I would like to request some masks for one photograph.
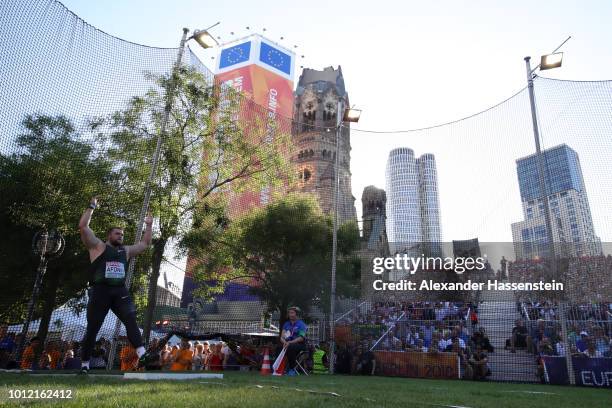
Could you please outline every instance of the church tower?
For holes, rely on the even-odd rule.
[[[299,173],[299,187],[301,191],[315,193],[325,214],[333,214],[335,167],[335,157],[339,153],[339,172],[340,186],[338,212],[339,225],[351,221],[357,223],[357,218],[351,186],[350,157],[350,130],[347,122],[343,128],[339,142],[339,149],[336,153],[336,132],[337,114],[338,101],[342,98],[345,106],[349,106],[348,95],[345,89],[341,68],[326,67],[321,71],[307,68],[301,73],[295,94],[294,121],[295,125],[293,135],[295,151],[291,159]]]

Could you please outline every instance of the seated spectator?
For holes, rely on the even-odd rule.
[[[447,330],[443,330],[441,338],[438,343],[438,350],[443,352],[445,351],[452,346],[451,333]]]
[[[428,347],[425,346],[424,343],[423,339],[418,339],[417,342],[415,349],[416,351],[423,352],[428,352]]]
[[[288,320],[284,322],[280,339],[282,346],[286,348],[287,368],[287,375],[296,375],[295,368],[298,354],[306,349],[306,337],[307,327],[303,320],[299,319],[299,315],[301,312],[300,308],[295,306],[287,308],[287,316]]]
[[[582,353],[587,349],[588,333],[589,332],[583,331],[580,332],[580,337],[576,342],[576,347],[579,352]]]
[[[359,375],[374,375],[376,366],[375,354],[368,350],[365,350],[361,347],[359,347],[357,353],[355,360],[355,368],[354,372]]]
[[[239,370],[242,363],[239,355],[237,346],[234,344],[226,345],[227,349],[227,353],[225,354],[224,365],[224,370]]]
[[[0,369],[7,369],[12,360],[11,358],[16,349],[17,345],[15,341],[15,333],[7,333],[8,327],[5,325],[0,326],[0,327]]]
[[[60,368],[60,366],[62,355],[59,350],[58,343],[54,341],[49,341],[46,348],[44,352],[49,361],[48,364],[48,368],[54,370]]]
[[[479,320],[478,319],[478,315],[475,309],[472,309],[470,313],[470,319],[472,326],[473,330],[474,328],[475,330],[478,325]]]
[[[461,330],[459,326],[455,326],[452,331],[450,335],[450,337],[451,343],[448,345],[452,346],[452,344],[455,340],[455,338],[462,349],[466,349],[466,344],[462,337],[461,336]]]
[[[320,345],[316,345],[314,351],[312,355],[313,363],[313,368],[312,370],[313,374],[328,374],[328,361],[325,344],[321,343]]]
[[[161,369],[164,370],[169,370],[171,366],[172,363],[173,351],[170,345],[166,344],[162,350],[160,354],[160,359]]]
[[[476,345],[476,351],[472,355],[468,361],[468,362],[472,369],[473,375],[473,380],[485,380],[488,375],[490,375],[490,371],[488,367],[488,357],[486,351],[480,345]]]
[[[222,343],[217,343],[212,346],[212,352],[210,356],[209,356],[207,369],[210,371],[223,371],[223,363],[224,357],[222,351]]]
[[[566,348],[562,338],[560,337],[559,336],[559,340],[556,342],[554,347],[555,353],[558,356],[565,356],[566,352]]]
[[[391,329],[383,341],[383,347],[387,350],[400,350],[402,342],[401,341],[397,336],[396,338],[395,331]]]
[[[203,370],[204,356],[203,351],[204,347],[203,344],[196,344],[194,351],[193,359],[192,364],[192,369],[195,371],[199,371]]]
[[[452,343],[449,351],[452,352],[457,353],[463,373],[463,379],[472,379],[473,375],[472,366],[468,362],[468,355],[464,348],[461,347],[459,341],[460,339],[457,337],[452,340]]]
[[[138,357],[135,350],[129,342],[123,346],[120,352],[119,359],[120,357],[120,371],[129,371],[134,370],[137,366],[138,361]]]
[[[349,346],[345,344],[345,346],[339,349],[337,357],[336,372],[340,374],[351,374],[351,367],[353,355]]]
[[[191,369],[192,365],[193,356],[193,352],[191,349],[191,345],[187,338],[181,339],[180,348],[176,352],[173,358],[172,364],[170,368],[171,371],[186,371]]]
[[[209,341],[204,341],[202,344],[203,348],[202,353],[202,366],[204,371],[207,367],[208,363],[208,359],[209,359],[212,352]]]
[[[538,354],[541,356],[553,356],[555,355],[555,351],[551,342],[551,338],[545,337],[538,344]]]
[[[610,339],[606,336],[604,331],[602,327],[596,326],[593,330],[593,340],[595,343],[595,348],[601,353],[603,357],[610,357]]]
[[[417,341],[419,338],[419,334],[417,330],[416,326],[410,326],[410,328],[406,337],[405,344],[410,346],[412,347],[416,345]]]
[[[79,370],[81,367],[81,363],[80,358],[75,358],[74,352],[72,349],[68,349],[70,350],[67,350],[64,356],[63,365],[62,363],[62,368],[66,370]]]
[[[221,349],[223,356],[223,363],[224,369],[226,369],[228,365],[228,360],[230,357],[232,353],[231,349],[229,348],[228,344],[222,341],[221,343],[222,347]]]
[[[34,361],[36,353],[41,346],[39,337],[35,336],[30,340],[29,344],[22,353],[20,369],[38,369],[38,363]]]
[[[473,345],[474,349],[478,347],[489,352],[493,352],[494,349],[485,333],[483,328],[479,328],[481,329],[475,331],[471,338],[471,342]]]
[[[589,339],[587,343],[587,347],[583,354],[588,357],[593,358],[599,358],[603,357],[603,355],[600,351],[596,349],[596,345],[594,340],[593,339]]]
[[[509,340],[510,352],[515,353],[517,347],[522,348],[527,348],[527,343],[528,331],[524,324],[524,321],[521,319],[516,319],[515,326],[512,330],[512,334]],[[506,344],[506,350],[508,345]]]

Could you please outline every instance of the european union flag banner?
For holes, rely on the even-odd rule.
[[[236,45],[232,47],[222,50],[220,55],[219,68],[221,69],[235,65],[249,60],[250,56],[251,46],[251,42],[249,41],[244,43]]]
[[[268,44],[262,41],[260,48],[260,55],[259,57],[260,61],[288,75],[292,74],[291,73],[291,56],[280,50],[271,46]]]

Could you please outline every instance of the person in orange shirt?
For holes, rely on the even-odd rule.
[[[40,339],[36,336],[31,339],[30,344],[26,348],[22,354],[21,358],[21,362],[20,369],[32,369],[37,367],[33,367],[36,351],[40,345]]]
[[[47,348],[47,354],[49,361],[49,369],[59,369],[60,362],[61,362],[62,355],[60,351],[58,350],[58,346],[56,342],[52,341],[48,343]]]
[[[162,350],[161,353],[161,366],[162,370],[168,370],[170,367],[172,363],[173,355],[173,351],[171,347],[167,344],[166,344]]]
[[[138,356],[135,349],[132,345],[128,343],[121,349],[120,356],[121,365],[120,366],[121,371],[129,371],[135,368],[138,361]]]
[[[174,357],[173,363],[170,369],[172,371],[186,371],[191,369],[194,352],[191,349],[191,345],[187,339],[182,339],[180,349],[176,353]]]

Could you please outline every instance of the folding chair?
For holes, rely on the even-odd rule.
[[[304,375],[308,376],[309,374],[307,370],[305,368],[305,363],[309,357],[309,352],[305,350],[299,353],[296,358],[296,363],[295,370],[298,375],[304,374]]]

